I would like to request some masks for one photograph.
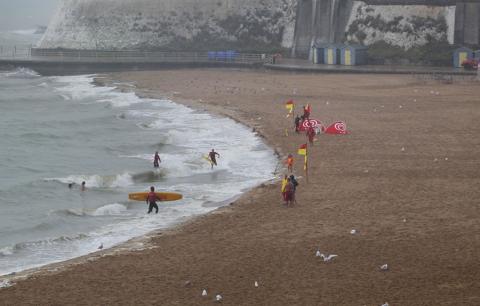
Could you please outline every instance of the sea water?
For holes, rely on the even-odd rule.
[[[91,84],[95,76],[77,76],[43,77],[28,69],[18,69],[11,71],[0,71],[0,276],[73,258],[96,251],[100,245],[108,248],[155,230],[170,227],[196,215],[208,213],[246,190],[273,178],[277,162],[275,155],[251,130],[227,118],[218,117],[165,100],[140,98],[132,92],[120,92],[114,87],[98,87]],[[159,191],[179,192],[185,196],[181,201],[160,203],[159,213],[148,215],[146,203],[128,201],[128,193],[148,190],[151,185]],[[203,157],[213,148],[220,154],[219,165],[212,170],[210,164]],[[153,169],[153,154],[158,150],[162,160],[159,171]],[[80,183],[86,181],[86,191],[81,190]]]

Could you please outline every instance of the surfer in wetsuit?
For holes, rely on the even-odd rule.
[[[209,154],[209,158],[211,162],[211,164],[212,170],[214,165],[217,166],[216,158],[217,154],[220,159],[220,155],[212,149],[212,150]]]
[[[157,200],[161,201],[161,199],[157,196],[155,192],[155,189],[152,185],[150,188],[150,192],[147,197],[146,202],[148,204],[149,204],[148,214],[150,214],[155,207],[156,211],[156,214],[158,214],[159,209],[157,204],[156,203]]]
[[[161,163],[161,161],[160,157],[158,153],[158,151],[156,151],[154,157],[154,168],[159,168],[159,163]]]

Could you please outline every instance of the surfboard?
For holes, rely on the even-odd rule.
[[[157,192],[155,193],[161,200],[162,201],[175,201],[179,200],[183,198],[183,195],[178,193],[166,192]],[[135,201],[146,201],[149,192],[138,192],[136,193],[130,193],[129,195],[129,199]]]
[[[211,159],[206,155],[203,155],[203,158],[209,162],[211,164],[213,164]]]

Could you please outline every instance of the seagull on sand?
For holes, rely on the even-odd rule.
[[[219,294],[217,294],[216,297],[216,301],[218,302],[222,300],[222,296]]]
[[[324,262],[328,262],[332,260],[333,259],[339,255],[337,255],[333,254],[329,255],[324,254],[319,251],[321,250],[317,250],[315,255],[316,257],[320,257],[322,258]]]
[[[100,250],[104,249],[103,248],[103,243],[101,243],[101,245],[97,248]]]
[[[390,303],[386,302],[385,303],[380,306],[389,306],[389,304]]]
[[[380,266],[380,270],[383,271],[388,271],[389,267],[388,269],[388,264],[383,264],[385,265]]]
[[[207,296],[207,292],[205,288],[202,292],[202,296]]]
[[[339,255],[332,254],[330,255],[321,254],[322,259],[323,257],[324,262],[328,262],[332,260],[333,259]]]
[[[255,281],[254,285],[257,289],[259,286],[259,285],[257,281]]]
[[[350,234],[354,235],[357,234],[357,230],[353,229],[350,231]]]

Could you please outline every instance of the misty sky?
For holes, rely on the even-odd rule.
[[[0,0],[0,31],[8,30],[29,29],[34,28],[38,25],[47,25],[51,17],[55,11],[55,9],[60,0]]]

